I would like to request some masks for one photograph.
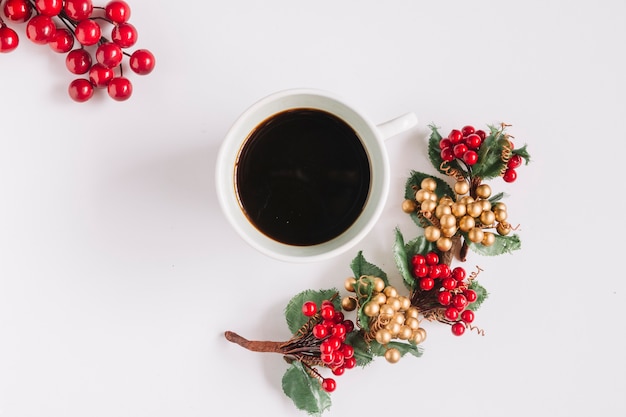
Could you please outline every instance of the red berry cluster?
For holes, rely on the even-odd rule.
[[[445,161],[451,161],[455,159],[461,160],[470,167],[478,162],[478,151],[483,141],[486,137],[486,132],[482,130],[477,130],[472,126],[468,125],[459,130],[454,128],[446,138],[442,138],[439,144],[441,151],[441,158]]]
[[[320,322],[314,325],[311,330],[312,334],[317,340],[322,341],[319,345],[320,353],[320,360],[326,367],[330,368],[333,374],[339,376],[343,374],[346,369],[353,369],[356,365],[356,360],[353,346],[345,343],[347,334],[354,330],[354,323],[350,320],[345,318],[343,312],[336,309],[331,301],[325,299],[319,311],[317,306],[313,301],[308,301],[303,304],[302,310],[304,315],[308,317],[312,317],[319,313],[320,318]],[[336,381],[332,378],[321,378],[322,387],[325,391],[330,392],[334,391],[336,387]]]
[[[523,161],[523,157],[517,154],[513,154],[510,158],[507,163],[507,167],[503,174],[503,180],[509,183],[514,182],[517,178],[517,173],[516,169],[522,165]],[[511,142],[511,148],[513,148],[513,144]]]
[[[414,255],[411,260],[414,277],[419,280],[419,288],[424,291],[436,291],[437,302],[445,309],[444,316],[451,325],[452,334],[459,336],[465,332],[467,326],[474,321],[474,312],[466,308],[478,299],[476,292],[468,287],[467,276],[465,269],[461,267],[456,267],[452,269],[445,263],[439,263],[439,255],[432,251],[425,255],[419,254]]]
[[[68,89],[69,97],[78,102],[85,102],[93,96],[95,89],[106,89],[110,97],[118,101],[128,100],[132,93],[132,83],[123,74],[122,61],[124,56],[128,57],[128,65],[133,72],[140,75],[149,74],[155,67],[155,56],[148,49],[138,49],[131,53],[125,51],[136,44],[138,36],[136,28],[129,21],[131,10],[128,4],[121,0],[111,0],[103,7],[95,7],[91,0],[5,0],[2,5],[2,10],[7,19],[17,23],[26,23],[26,37],[36,44],[47,45],[56,53],[66,53],[66,67],[73,74],[87,76],[72,80]],[[18,46],[19,40],[17,33],[6,25],[0,16],[0,52],[10,52]],[[110,39],[104,35],[106,29],[110,30]],[[80,47],[73,49],[76,41]]]

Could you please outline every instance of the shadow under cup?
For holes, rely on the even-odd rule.
[[[328,258],[346,250],[362,238],[373,226],[382,211],[388,193],[389,171],[386,149],[377,128],[352,108],[326,92],[306,90],[289,90],[274,94],[254,104],[236,121],[225,138],[218,156],[216,177],[218,196],[224,213],[240,236],[259,251],[278,259],[290,261],[310,261]]]

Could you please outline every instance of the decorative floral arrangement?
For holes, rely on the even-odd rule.
[[[68,88],[68,94],[74,101],[84,102],[92,98],[96,89],[106,89],[109,96],[117,101],[124,101],[131,97],[133,89],[132,83],[124,74],[123,58],[127,56],[129,69],[139,75],[146,75],[152,72],[156,63],[154,55],[147,49],[136,49],[132,53],[127,50],[136,44],[139,35],[135,27],[130,22],[131,8],[124,0],[109,0],[104,7],[93,6],[92,0],[0,0],[2,11],[0,15],[0,53],[14,51],[19,44],[19,37],[16,31],[7,25],[2,16],[16,24],[25,24],[25,34],[28,39],[37,45],[48,45],[52,51],[66,55],[65,63],[68,71],[76,75],[85,75],[71,81]],[[110,32],[110,38],[104,34]]]
[[[350,265],[353,276],[346,279],[342,289],[305,290],[292,298],[285,310],[287,325],[293,337],[283,342],[251,341],[231,331],[224,332],[226,339],[252,351],[280,353],[289,365],[282,379],[283,392],[292,400],[297,408],[311,415],[320,415],[331,407],[330,393],[336,390],[336,377],[357,366],[363,367],[379,356],[391,363],[397,363],[404,355],[421,356],[423,343],[427,334],[424,325],[430,323],[449,325],[453,335],[459,336],[468,331],[484,335],[484,331],[474,324],[475,313],[488,296],[488,291],[476,281],[483,269],[468,271],[462,266],[451,266],[454,260],[465,262],[470,251],[486,256],[499,255],[521,249],[521,243],[515,227],[508,222],[508,210],[503,201],[505,193],[494,193],[485,181],[500,178],[509,183],[516,181],[518,167],[531,161],[525,145],[515,150],[512,138],[505,130],[508,126],[504,124],[498,127],[490,126],[487,132],[470,126],[451,130],[448,136],[442,138],[438,128],[432,125],[428,148],[429,159],[436,170],[451,182],[413,170],[407,180],[402,211],[410,215],[422,233],[406,243],[401,230],[396,227],[393,254],[398,271],[405,288],[401,290],[390,285],[387,274],[377,266],[367,261],[360,250]]]

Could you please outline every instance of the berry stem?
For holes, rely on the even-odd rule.
[[[251,341],[241,336],[234,332],[230,331],[226,331],[224,335],[227,340],[240,346],[251,351],[258,352],[279,353],[284,354],[284,347],[282,342],[268,341]]]

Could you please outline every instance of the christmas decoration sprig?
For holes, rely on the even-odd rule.
[[[410,215],[423,232],[406,243],[401,231],[396,227],[393,248],[394,260],[404,288],[397,288],[390,284],[387,273],[365,259],[361,250],[349,265],[353,275],[344,280],[343,295],[335,288],[316,291],[306,290],[295,296],[285,308],[287,324],[293,336],[285,342],[251,341],[231,331],[224,332],[226,339],[252,351],[282,354],[289,365],[282,379],[283,391],[294,403],[297,408],[317,417],[331,407],[330,393],[337,388],[336,377],[357,366],[364,367],[377,357],[384,357],[388,363],[397,363],[405,355],[422,357],[422,345],[428,335],[423,324],[438,323],[449,325],[453,335],[460,336],[468,331],[483,336],[485,331],[474,324],[476,312],[489,295],[477,279],[483,269],[478,266],[469,272],[462,266],[453,266],[454,254],[464,263],[470,249],[480,255],[493,256],[521,249],[519,236],[509,234],[514,228],[508,222],[508,211],[503,202],[504,193],[493,194],[486,180],[500,178],[507,182],[513,182],[523,161],[530,162],[530,157],[525,147],[515,149],[510,135],[505,132],[506,124],[499,127],[489,127],[489,133],[466,126],[459,130],[453,129],[445,139],[432,124],[428,150],[430,160],[436,169],[454,182],[452,187],[443,179],[412,170],[407,180],[402,210]]]

